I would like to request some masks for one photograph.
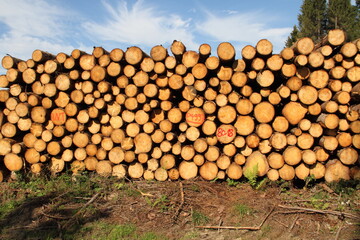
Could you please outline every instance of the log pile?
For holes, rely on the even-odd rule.
[[[273,54],[272,43],[265,39],[259,40],[255,46],[244,46],[238,59],[235,55],[235,49],[228,41],[217,45],[217,56],[211,56],[211,46],[203,43],[197,51],[187,50],[182,42],[174,41],[168,50],[160,45],[153,47],[149,54],[134,46],[125,50],[114,49],[109,52],[101,47],[94,47],[92,54],[76,49],[69,54],[63,53],[53,54],[39,50],[34,51],[31,59],[25,61],[11,56],[2,57],[2,65],[8,72],[0,77],[0,87],[9,89],[0,91],[1,112],[0,157],[1,180],[5,172],[27,170],[37,174],[48,170],[55,174],[68,170],[78,173],[82,171],[96,171],[99,175],[163,181],[200,177],[206,180],[223,179],[241,179],[246,171],[256,170],[258,176],[265,176],[274,181],[278,179],[291,180],[295,178],[303,180],[310,176],[328,181],[343,179],[359,178],[360,120],[360,40],[347,43],[344,31],[336,29],[330,31],[321,43],[316,44],[309,38],[301,38],[290,48],[285,48],[278,54]]]

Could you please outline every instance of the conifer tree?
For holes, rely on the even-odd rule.
[[[293,30],[288,38],[285,42],[286,46],[291,46],[298,38],[305,37],[311,37],[316,42],[320,41],[327,33],[331,29],[338,28],[342,29],[347,33],[348,39],[351,41],[360,38],[360,0],[355,1],[355,6],[351,4],[351,0],[304,0],[300,10],[300,14],[298,16],[298,25],[293,27]]]
[[[301,7],[301,12],[298,16],[299,26],[299,32],[298,37],[311,37],[315,41],[319,41],[326,33],[326,0],[304,0],[303,4]]]
[[[350,41],[360,37],[359,21],[358,20],[359,14],[359,10],[358,6],[353,6],[349,0],[329,0],[328,5],[328,29],[338,28],[342,29],[346,32],[348,37]],[[359,5],[359,0],[356,4]]]
[[[290,47],[297,41],[299,32],[297,27],[295,24],[293,27],[292,33],[291,31],[290,35],[286,41],[285,44],[286,47]]]

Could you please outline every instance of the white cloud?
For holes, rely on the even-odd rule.
[[[283,48],[285,40],[292,29],[290,28],[272,28],[260,21],[265,19],[268,21],[270,20],[260,12],[245,13],[232,13],[228,15],[223,15],[219,16],[207,11],[205,21],[197,23],[197,30],[203,34],[209,36],[216,41],[226,41],[234,43],[241,42],[244,46],[248,44],[255,45],[261,39],[265,38],[271,41],[274,46],[274,52],[277,52]]]
[[[76,14],[70,10],[65,9],[51,1],[41,0],[0,0],[0,24],[4,26],[1,32],[0,39],[0,59],[7,54],[25,60],[31,58],[32,52],[36,49],[40,49],[55,54],[61,52],[70,53],[74,48],[69,40],[69,36],[73,36],[74,26],[69,26],[67,21]],[[0,67],[0,74],[4,74],[5,70]]]
[[[39,0],[30,1],[22,0],[12,1],[14,0],[0,0],[0,21],[5,23],[10,29],[10,34],[15,35],[24,35],[41,37],[56,38],[60,36],[63,32],[62,25],[57,23],[61,20],[61,18],[67,15],[67,13],[61,9],[53,5],[49,5],[47,1]]]
[[[105,1],[102,2],[109,15],[107,19],[101,23],[93,21],[84,22],[83,26],[88,33],[101,40],[132,44],[147,47],[152,47],[161,44],[171,44],[175,40],[181,40],[188,48],[198,48],[198,44],[195,43],[193,33],[190,24],[192,20],[190,18],[185,19],[178,15],[169,13],[160,12],[160,10],[146,5],[144,1],[137,0],[130,8],[125,1],[121,1],[118,5],[114,6]]]

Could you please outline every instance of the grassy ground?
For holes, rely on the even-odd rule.
[[[221,182],[204,182],[199,179],[193,181],[159,182],[118,180],[114,178],[105,178],[85,173],[76,177],[66,174],[55,177],[47,176],[31,176],[17,175],[17,180],[0,183],[0,239],[132,239],[136,240],[193,239],[306,239],[359,239],[360,235],[359,223],[360,195],[360,181],[343,182],[328,185],[309,179],[305,182],[294,183],[286,182],[271,183],[262,179],[251,179],[240,182],[230,180]]]

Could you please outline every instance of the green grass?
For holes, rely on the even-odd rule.
[[[197,231],[193,231],[186,233],[184,236],[179,239],[180,240],[189,240],[196,239],[200,239],[200,233]]]
[[[81,228],[76,234],[64,236],[64,239],[79,239],[88,240],[86,239],[97,240],[99,239],[104,240],[165,240],[169,239],[165,236],[151,232],[139,233],[137,227],[131,223],[125,224],[112,224],[99,221],[101,222],[95,222]]]
[[[253,187],[255,187],[257,183],[257,179],[258,175],[257,176],[258,170],[258,165],[254,165],[254,167],[252,168],[248,168],[244,171],[244,175],[248,180],[249,184]]]
[[[208,223],[209,221],[209,217],[202,213],[198,211],[193,211],[192,216],[192,220],[193,224],[197,226],[198,225],[203,225]]]
[[[239,203],[235,205],[233,209],[235,215],[240,217],[241,218],[242,218],[247,215],[253,214],[254,210],[250,207],[244,204]]]

